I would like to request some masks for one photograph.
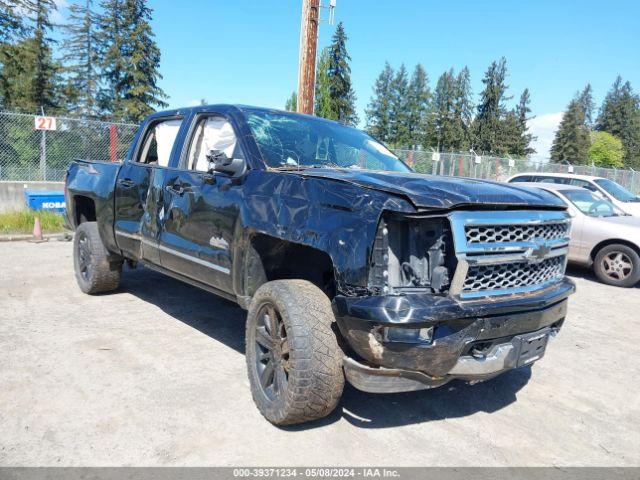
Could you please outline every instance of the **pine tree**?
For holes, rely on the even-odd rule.
[[[584,113],[585,119],[585,125],[590,129],[592,128],[593,120],[593,113],[595,106],[594,100],[593,99],[592,88],[590,84],[587,84],[583,90],[580,93],[578,97],[578,102]]]
[[[58,93],[56,87],[56,76],[60,67],[52,60],[51,45],[54,41],[48,36],[53,28],[50,18],[51,14],[58,9],[54,0],[24,0],[23,6],[27,17],[33,24],[33,32],[32,41],[27,43],[34,51],[33,77],[30,94],[31,99],[37,108],[49,110],[55,110],[58,105]]]
[[[506,82],[506,60],[503,56],[498,62],[494,61],[487,70],[483,79],[484,89],[481,94],[480,102],[477,108],[477,114],[474,125],[475,135],[475,145],[477,150],[486,153],[500,154],[507,153],[504,143],[505,131],[505,125],[504,121],[507,113],[505,102],[510,98],[506,96],[507,87]]]
[[[619,138],[622,142],[624,149],[624,155],[623,159],[625,166],[640,170],[640,96],[634,93],[630,83],[624,81],[618,76],[603,102],[596,124],[596,130],[607,132]]]
[[[332,119],[337,119],[333,106],[330,88],[330,79],[329,74],[330,58],[329,47],[322,49],[317,65],[316,74],[314,105],[314,112],[316,116]]]
[[[67,34],[64,44],[65,53],[63,60],[65,65],[64,69],[68,79],[68,84],[66,93],[67,107],[71,112],[85,116],[94,116],[98,114],[97,98],[98,94],[98,71],[99,57],[95,29],[96,18],[92,10],[92,0],[85,0],[84,4],[72,4],[69,9],[69,23],[64,27]]]
[[[125,33],[124,16],[124,0],[103,0],[101,4],[102,14],[97,16],[97,30],[96,37],[98,45],[98,51],[101,58],[100,67],[103,79],[98,96],[99,107],[105,114],[122,114],[121,100],[124,95],[125,86],[123,82],[124,73],[127,68],[127,60],[124,55],[123,48]]]
[[[297,111],[297,92],[293,91],[291,95],[286,101],[285,106],[285,110],[295,112]]]
[[[556,162],[567,162],[573,164],[585,164],[588,160],[588,152],[590,145],[589,130],[584,100],[584,91],[578,92],[569,104],[556,133],[551,150],[551,159]]]
[[[129,121],[138,122],[154,111],[154,107],[166,107],[167,103],[163,99],[168,97],[156,83],[163,77],[159,74],[160,50],[155,42],[150,23],[152,10],[146,6],[146,0],[125,0],[123,17],[124,25],[124,35],[122,43],[122,56],[127,59],[126,68],[122,73],[122,99],[119,112],[115,113]]]
[[[378,76],[374,85],[372,96],[366,111],[366,129],[369,134],[383,142],[387,142],[391,135],[390,125],[391,113],[391,84],[394,77],[394,71],[387,61],[382,72]]]
[[[330,102],[329,101],[330,108],[326,108],[327,115],[321,115],[322,110],[315,113],[317,115],[340,121],[347,124],[354,125],[358,123],[358,119],[355,108],[355,103],[356,97],[351,82],[350,75],[351,71],[349,63],[351,59],[347,51],[346,46],[347,37],[342,22],[337,25],[336,30],[332,38],[332,42],[329,48],[329,58],[327,72],[328,91]]]
[[[520,97],[518,104],[515,109],[514,114],[516,121],[515,142],[509,153],[521,157],[527,156],[536,152],[530,145],[535,138],[532,134],[528,133],[528,127],[527,123],[532,117],[528,116],[531,112],[530,106],[530,94],[528,88],[525,88]]]
[[[471,130],[473,115],[473,106],[471,94],[470,75],[468,68],[465,66],[453,80],[453,119],[452,138],[450,148],[459,151],[467,151],[471,145],[472,134]]]
[[[454,122],[455,100],[456,94],[455,77],[452,69],[443,73],[438,79],[431,104],[431,106],[428,116],[427,133],[424,143],[425,147],[435,147],[440,151],[446,150],[452,145],[453,141],[455,127]]]
[[[408,108],[408,88],[409,88],[407,71],[405,66],[402,63],[391,82],[390,111],[390,135],[389,142],[396,147],[407,147],[410,141],[408,125],[409,121]]]
[[[417,64],[415,68],[408,86],[406,106],[407,110],[406,117],[407,124],[406,126],[408,146],[414,147],[421,143],[425,135],[426,119],[428,111],[431,94],[428,84],[428,76],[421,64]]]

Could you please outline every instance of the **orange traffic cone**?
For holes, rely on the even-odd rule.
[[[40,243],[48,241],[48,239],[44,238],[42,233],[41,224],[39,218],[36,216],[35,218],[33,232],[33,236],[31,240],[29,240],[33,243]]]

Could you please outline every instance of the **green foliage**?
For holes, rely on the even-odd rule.
[[[316,74],[314,106],[314,111],[315,115],[325,118],[335,119],[336,115],[334,111],[330,88],[330,79],[329,74],[330,58],[329,47],[322,49],[318,62],[316,70]]]
[[[511,98],[506,95],[508,86],[506,84],[506,60],[503,56],[498,62],[494,61],[487,70],[482,81],[484,85],[474,124],[475,138],[475,148],[482,153],[501,154],[508,153],[510,143],[508,140],[509,126],[505,124],[507,112],[505,102]]]
[[[426,127],[427,117],[431,94],[428,83],[428,75],[421,64],[416,64],[408,86],[406,105],[406,119],[407,123],[406,128],[408,145],[414,147],[422,143],[426,132]]]
[[[465,66],[457,76],[452,68],[445,72],[439,77],[428,113],[426,135],[423,140],[426,147],[436,147],[441,151],[450,150],[459,151],[468,149],[470,145],[470,131],[472,111],[469,71]]]
[[[596,123],[596,130],[605,131],[621,139],[625,151],[623,160],[626,166],[636,169],[640,169],[640,97],[634,93],[629,81],[623,83],[622,79],[619,75],[605,98]]]
[[[405,66],[402,64],[396,73],[391,83],[390,112],[390,128],[391,134],[388,140],[392,145],[399,146],[407,146],[410,140],[409,135],[408,88],[408,78]]]
[[[392,135],[391,130],[391,95],[392,83],[394,76],[394,71],[387,61],[383,70],[376,79],[373,90],[373,94],[366,110],[366,131],[374,137],[383,142],[388,142]]]
[[[23,8],[23,2],[20,0],[11,0],[13,1],[0,0],[0,43],[8,42],[12,42],[18,39],[24,38],[28,31],[28,28],[24,21],[21,11]]]
[[[297,92],[293,91],[291,95],[287,100],[285,104],[285,110],[295,112],[297,111]]]
[[[509,153],[519,157],[523,157],[537,152],[530,145],[535,138],[532,134],[528,133],[528,128],[527,123],[530,118],[529,114],[531,113],[530,104],[530,93],[527,87],[521,95],[519,102],[514,111],[508,117],[508,126],[512,122],[511,117],[515,117],[515,128],[508,137],[511,144],[509,149]]]
[[[608,132],[600,131],[591,132],[591,145],[588,151],[588,157],[590,161],[597,166],[611,168],[622,168],[624,165],[623,161],[624,151],[622,141]]]
[[[340,21],[332,38],[332,42],[327,51],[328,58],[320,58],[317,72],[316,109],[315,114],[322,117],[340,121],[347,124],[354,125],[358,124],[358,119],[355,108],[356,97],[351,82],[350,75],[351,71],[349,63],[351,59],[346,48],[347,37],[342,23]]]
[[[42,229],[43,233],[56,233],[64,231],[64,217],[60,214],[48,211],[20,210],[16,211],[0,213],[0,234],[29,234],[33,232],[34,222],[36,217],[40,219]]]
[[[92,0],[85,0],[84,4],[72,4],[69,8],[69,23],[63,27],[66,34],[63,48],[65,52],[63,59],[65,65],[64,70],[67,80],[63,93],[66,101],[68,111],[83,116],[95,116],[99,113],[98,108],[98,88],[99,84],[98,71],[100,59],[98,49],[98,43],[96,31],[96,16],[92,11]]]
[[[585,92],[591,90],[588,86],[583,92],[578,92],[569,104],[565,112],[553,142],[551,150],[551,160],[558,162],[567,162],[573,164],[583,164],[587,163],[590,144],[589,131],[587,112],[585,108]]]
[[[100,95],[100,102],[103,110],[115,117],[127,121],[138,122],[154,111],[155,107],[166,107],[164,100],[167,96],[158,85],[158,81],[162,78],[159,72],[160,58],[160,51],[154,39],[154,35],[150,24],[152,11],[146,4],[146,0],[103,0],[102,6],[104,13],[98,19],[100,31],[97,37],[99,44],[99,51],[103,59],[102,68],[106,84]]]

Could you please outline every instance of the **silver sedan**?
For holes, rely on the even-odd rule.
[[[632,287],[640,281],[640,217],[633,217],[623,212],[607,200],[584,188],[558,184],[536,183],[521,183],[520,185],[543,189],[556,195],[567,204],[569,213],[572,217],[572,228],[568,261],[593,268],[597,277],[606,284],[623,287]]]

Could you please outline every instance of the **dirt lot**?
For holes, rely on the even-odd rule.
[[[275,428],[262,418],[252,403],[245,371],[243,311],[229,302],[144,269],[126,272],[119,292],[94,298],[79,293],[72,274],[71,243],[53,242],[38,245],[20,242],[0,244],[3,267],[0,274],[0,465],[486,465],[640,465],[640,364],[637,355],[640,338],[640,289],[619,289],[598,284],[587,271],[571,271],[579,290],[571,300],[569,317],[561,334],[549,347],[546,357],[530,370],[518,370],[473,387],[459,382],[439,389],[408,394],[368,395],[347,387],[340,407],[327,419],[308,425],[285,429]]]

